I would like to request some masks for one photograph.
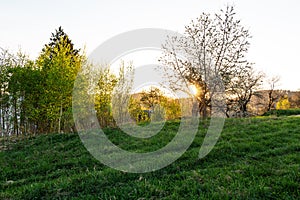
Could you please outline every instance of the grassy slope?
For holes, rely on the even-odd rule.
[[[230,119],[226,121],[222,135],[212,152],[205,159],[198,160],[197,156],[205,131],[201,129],[191,147],[179,160],[167,167],[156,172],[141,174],[133,174],[121,172],[107,167],[98,162],[86,151],[77,135],[56,134],[45,136],[41,136],[28,140],[23,141],[11,146],[11,150],[0,152],[0,199],[134,199],[230,199],[234,198],[241,199],[256,199],[260,198],[269,199],[295,199],[300,198],[300,117],[264,117],[262,118],[240,119]],[[152,150],[157,149],[166,144],[175,135],[178,122],[167,123],[163,133],[150,140],[133,140],[116,130],[106,130],[107,134],[111,140],[125,149],[132,150],[148,150],[150,146]]]

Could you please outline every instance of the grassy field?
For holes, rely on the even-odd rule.
[[[141,174],[133,174],[118,171],[105,166],[94,159],[84,147],[77,134],[55,134],[38,136],[9,145],[7,150],[0,151],[0,199],[300,199],[300,117],[274,116],[256,117],[258,118],[236,119],[230,119],[226,120],[222,134],[215,147],[208,156],[199,160],[197,156],[205,134],[202,124],[194,141],[186,153],[174,163],[165,168],[154,172]],[[151,139],[133,140],[126,135],[115,129],[105,129],[106,133],[113,142],[121,147],[130,151],[151,151],[160,148],[169,142],[177,132],[178,122],[168,122],[161,133]]]

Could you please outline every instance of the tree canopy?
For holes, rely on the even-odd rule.
[[[261,73],[256,74],[253,69],[253,64],[247,60],[246,56],[250,45],[249,40],[251,37],[248,30],[242,25],[240,20],[236,18],[236,14],[233,6],[227,6],[225,10],[221,10],[220,12],[213,15],[206,13],[201,14],[196,20],[192,20],[190,24],[185,27],[185,32],[183,37],[178,37],[170,36],[163,46],[164,54],[160,60],[165,65],[165,73],[169,80],[169,85],[175,90],[182,90],[184,84],[187,86],[192,85],[196,87],[198,92],[195,95],[199,103],[199,112],[204,118],[209,114],[214,87],[212,79],[219,76],[225,88],[226,97],[240,106],[237,108],[242,112],[247,112],[245,105],[251,96],[253,91],[259,84],[262,77]],[[224,108],[224,112],[228,115],[229,110]],[[234,83],[231,81],[235,79]]]

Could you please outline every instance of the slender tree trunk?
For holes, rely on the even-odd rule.
[[[61,125],[62,111],[62,100],[60,106],[60,111],[58,125],[58,133],[62,132],[61,131]]]
[[[207,105],[204,104],[203,107],[203,114],[202,115],[203,119],[206,119],[208,117],[207,110]]]
[[[200,117],[204,118],[203,119],[207,118],[206,106],[204,102],[199,102],[199,108],[198,109]]]
[[[196,117],[198,114],[199,113],[200,115],[200,110],[199,112],[200,107],[200,103],[198,102],[193,102],[192,111],[192,117]]]
[[[272,103],[273,105],[273,100],[272,96],[273,90],[270,90],[268,94],[269,99],[267,111],[270,111],[271,109]]]
[[[22,99],[20,107],[21,111],[20,109],[20,131],[22,135],[26,135],[25,123],[26,113],[24,102],[25,100],[25,96],[23,92]]]
[[[14,108],[14,126],[13,131],[14,129],[14,135],[15,133],[18,137],[19,133],[18,121],[17,106],[17,100],[16,98],[13,100],[14,104],[13,102],[14,106],[13,104]]]

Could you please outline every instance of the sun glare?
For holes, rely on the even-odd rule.
[[[189,88],[192,94],[195,95],[197,94],[197,89],[195,85],[190,85]]]

